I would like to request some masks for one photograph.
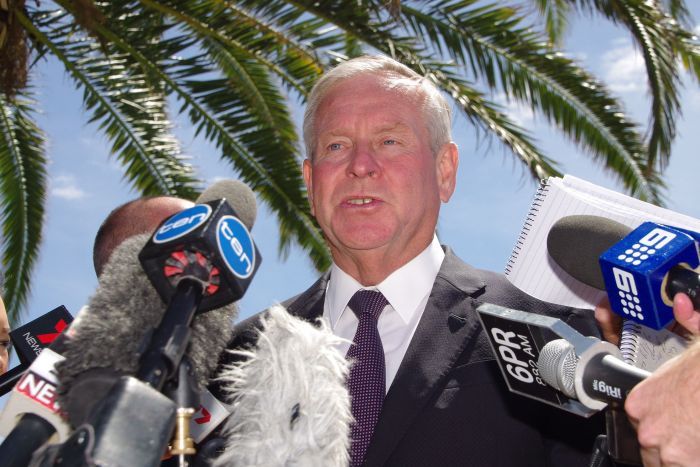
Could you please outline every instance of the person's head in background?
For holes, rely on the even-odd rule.
[[[115,247],[116,247],[129,237],[140,234],[153,232],[161,222],[180,211],[193,206],[193,202],[179,198],[166,196],[138,198],[123,204],[111,211],[98,230],[93,247],[93,261],[95,270],[98,277],[102,274],[103,269]]]
[[[0,274],[0,375],[4,374],[8,369],[9,363],[9,351],[11,343],[9,334],[10,330],[9,322],[5,306],[1,296],[4,294],[3,279]]]

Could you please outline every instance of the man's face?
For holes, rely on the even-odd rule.
[[[336,262],[342,267],[343,261],[368,252],[375,252],[401,265],[414,257],[428,245],[434,233],[441,201],[447,201],[454,190],[457,161],[456,145],[446,143],[436,156],[431,153],[429,135],[420,106],[422,96],[406,90],[388,89],[385,78],[368,75],[361,75],[336,84],[319,106],[316,118],[316,139],[314,161],[304,161],[304,174],[313,213],[325,234]]]
[[[7,371],[9,363],[9,353],[10,339],[9,334],[10,330],[9,323],[4,303],[0,297],[0,375]]]

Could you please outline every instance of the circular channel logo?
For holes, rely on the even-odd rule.
[[[229,270],[238,277],[242,279],[246,279],[251,276],[255,269],[255,251],[252,238],[246,226],[237,218],[230,215],[225,215],[217,222],[217,242],[220,254]]]
[[[193,207],[178,213],[167,219],[156,232],[153,236],[153,243],[165,243],[186,235],[200,226],[208,219],[212,211],[211,207],[206,204],[198,204]]]

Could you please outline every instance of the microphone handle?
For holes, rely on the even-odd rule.
[[[11,391],[16,384],[24,373],[27,368],[27,365],[19,365],[7,371],[7,372],[0,377],[0,396],[4,395]]]
[[[696,271],[677,265],[668,271],[668,276],[666,290],[667,295],[672,299],[676,293],[681,292],[686,294],[690,297],[695,309],[700,309],[700,276]]]
[[[190,326],[203,296],[202,284],[190,278],[184,278],[178,284],[176,290],[169,303],[161,322],[152,335],[147,349],[141,356],[139,362],[139,368],[136,375],[137,379],[146,382],[152,387],[160,391],[177,370],[190,340]]]
[[[584,369],[582,376],[583,389],[590,398],[607,403],[614,407],[621,406],[634,386],[650,375],[648,371],[633,366],[607,353],[600,353],[591,358]]]
[[[48,422],[41,417],[32,413],[25,413],[20,420],[0,446],[0,467],[25,467],[29,464],[34,452],[46,443],[53,435],[56,431],[52,424]]]

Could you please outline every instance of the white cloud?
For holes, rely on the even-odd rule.
[[[494,98],[495,102],[502,106],[504,111],[510,119],[520,126],[525,126],[534,122],[535,115],[529,106],[520,103],[516,101],[507,99],[505,94],[499,93]]]
[[[74,200],[81,199],[87,195],[78,185],[73,175],[61,175],[54,177],[51,181],[50,195],[67,200]]]
[[[623,44],[618,41],[614,41],[612,48],[602,55],[602,65],[604,81],[606,82],[611,90],[621,93],[634,93],[642,91],[646,89],[645,65],[641,53],[628,43]]]

